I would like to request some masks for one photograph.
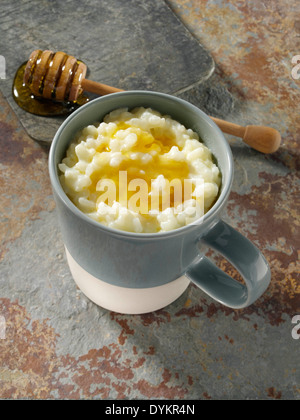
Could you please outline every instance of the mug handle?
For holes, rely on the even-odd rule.
[[[250,305],[264,293],[270,283],[271,275],[269,266],[265,258],[256,246],[245,237],[229,225],[220,219],[199,241],[197,245],[202,243],[207,245],[219,252],[237,269],[244,279],[245,284],[240,283],[224,272],[211,262],[207,257],[203,256],[200,261],[190,267],[185,275],[195,284],[210,296],[221,303],[229,307],[236,309],[244,308]]]

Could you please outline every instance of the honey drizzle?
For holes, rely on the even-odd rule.
[[[88,188],[91,195],[99,195],[98,200],[101,195],[97,190],[97,183],[102,179],[111,179],[116,187],[116,196],[120,197],[120,191],[119,178],[122,171],[126,172],[127,188],[127,194],[128,201],[137,191],[130,191],[128,187],[132,180],[141,179],[146,181],[149,193],[152,187],[151,183],[157,176],[162,174],[167,181],[171,182],[176,178],[180,184],[182,200],[184,196],[184,180],[188,179],[189,171],[189,166],[187,162],[177,161],[164,158],[164,154],[168,153],[173,146],[177,146],[179,150],[183,149],[178,145],[173,138],[163,135],[158,135],[154,132],[150,133],[139,128],[123,122],[117,124],[115,131],[111,135],[111,139],[115,139],[116,133],[120,130],[124,130],[131,127],[131,132],[137,134],[138,140],[129,152],[122,152],[124,158],[117,169],[113,167],[109,164],[101,166],[99,170],[95,170],[90,176],[92,183]],[[152,151],[158,152],[152,156],[151,162],[145,163],[138,160],[137,161],[130,159],[130,154],[136,152],[145,153],[149,153]],[[182,202],[175,200],[175,188],[170,188],[170,196],[169,207],[175,207]],[[100,144],[102,145],[96,149],[98,153],[111,152],[108,142]],[[159,211],[165,210],[164,209],[161,195],[159,201]],[[151,193],[148,196],[148,208],[151,209]],[[142,212],[143,216],[147,216],[152,219],[152,215]]]

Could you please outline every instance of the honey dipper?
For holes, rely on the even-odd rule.
[[[123,91],[123,90],[90,80],[85,78],[87,69],[86,65],[75,58],[63,52],[53,52],[49,50],[35,50],[31,54],[25,68],[24,75],[24,82],[35,96],[40,96],[47,99],[52,99],[56,101],[76,101],[79,95],[82,91],[86,91],[100,95],[104,95]],[[246,127],[216,118],[210,117],[219,127],[225,133],[230,134],[243,139],[243,141],[251,147],[263,153],[273,153],[279,148],[281,141],[281,136],[279,132],[273,128],[265,126],[247,125]]]

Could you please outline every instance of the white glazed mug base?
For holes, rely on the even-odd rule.
[[[164,308],[173,302],[182,295],[189,285],[190,281],[187,277],[183,276],[175,280],[163,285],[149,288],[128,288],[112,285],[101,280],[90,274],[77,263],[66,248],[66,254],[68,263],[73,279],[81,291],[92,301],[102,308],[112,311],[124,314],[140,314],[152,312]]]

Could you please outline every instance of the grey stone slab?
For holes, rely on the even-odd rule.
[[[87,0],[83,2],[78,0],[68,1],[32,0],[28,1],[10,0],[2,0],[1,5],[0,25],[1,29],[0,52],[6,59],[6,80],[1,80],[0,88],[30,136],[44,142],[51,142],[54,134],[65,117],[46,118],[32,115],[20,109],[13,100],[11,92],[13,78],[16,70],[22,62],[26,61],[33,50],[38,48],[64,51],[86,62],[89,68],[89,78],[127,90],[132,89],[140,89],[155,90],[172,94],[208,79],[214,70],[214,62],[211,56],[191,34],[166,4],[163,0],[113,0],[105,1]]]
[[[226,119],[236,108],[236,100],[230,93],[224,83],[215,72],[208,80],[204,82],[177,93],[176,95],[185,100],[193,104],[210,116]]]

